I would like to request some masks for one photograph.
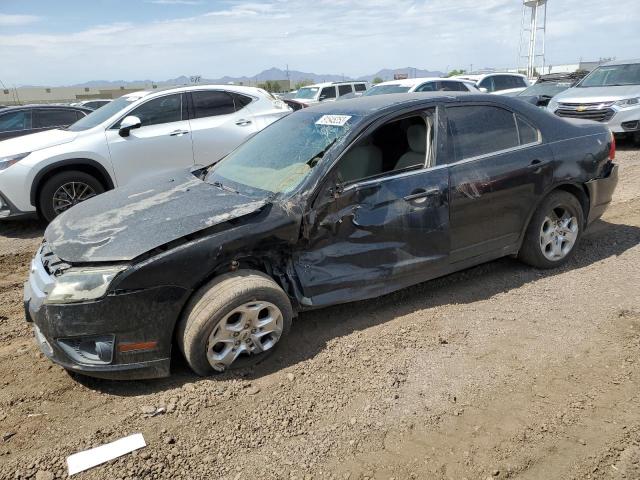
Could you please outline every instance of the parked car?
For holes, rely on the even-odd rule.
[[[574,87],[564,91],[552,99],[547,107],[550,111],[561,117],[593,120],[604,124],[617,134],[633,135],[636,142],[640,144],[640,59],[630,60],[614,61],[603,64],[595,69]]]
[[[500,95],[519,93],[530,85],[529,81],[525,75],[513,73],[488,73],[484,74],[465,74],[451,77],[474,82],[474,85],[482,92]]]
[[[0,110],[0,140],[4,140],[56,128],[62,128],[66,127],[91,113],[92,110],[85,108],[51,105],[26,105],[22,106],[7,107]]]
[[[90,100],[86,100],[79,102],[71,104],[73,106],[78,106],[90,109],[95,110],[113,101],[112,99],[94,99]]]
[[[540,76],[536,83],[528,87],[524,90],[514,95],[518,99],[528,102],[540,107],[546,107],[551,99],[555,96],[573,86],[586,76],[586,72],[574,72],[572,73],[565,73],[544,75]]]
[[[201,376],[253,364],[272,352],[289,330],[294,315],[303,310],[368,299],[506,255],[517,255],[522,261],[539,268],[559,267],[573,255],[584,230],[607,208],[618,179],[613,138],[607,127],[590,122],[573,124],[511,97],[447,93],[372,96],[315,106],[295,112],[261,131],[217,164],[194,172],[182,169],[129,184],[70,209],[50,224],[33,262],[25,293],[27,320],[33,323],[39,346],[49,359],[75,372],[106,378],[147,378],[168,375],[173,344],[177,344],[192,369]]]
[[[216,162],[248,138],[274,121],[291,112],[289,107],[262,89],[237,86],[192,86],[139,92],[126,95],[93,112],[64,130],[58,129],[0,142],[0,218],[13,217],[37,212],[48,221],[72,206],[104,191],[155,173],[182,166],[198,167]]]
[[[364,93],[367,89],[367,82],[328,82],[302,87],[298,90],[292,100],[298,101],[308,106],[314,104],[326,101],[334,101],[343,96],[354,93]]]
[[[362,94],[366,96],[395,93],[431,92],[438,91],[469,92],[480,93],[471,81],[449,78],[444,78],[430,77],[428,78],[415,78],[383,82],[375,85]]]

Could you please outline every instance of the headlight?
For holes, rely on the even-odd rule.
[[[640,105],[640,97],[635,97],[637,98],[633,98],[621,100],[615,102],[615,105],[620,107],[623,108],[627,108],[636,107]]]
[[[0,171],[1,171],[7,168],[28,156],[32,152],[28,152],[4,157],[0,157]]]
[[[73,268],[66,270],[63,274],[56,278],[55,284],[45,300],[46,303],[52,304],[80,302],[99,298],[105,295],[113,278],[120,272],[126,269],[126,266],[111,266],[109,267],[79,268]]]
[[[552,99],[551,99],[548,104],[547,109],[553,113],[554,113],[558,106],[558,102]]]

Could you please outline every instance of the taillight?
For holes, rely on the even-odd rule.
[[[611,134],[611,138],[609,154],[609,160],[612,161],[615,159],[616,149],[616,143],[614,133],[613,135],[613,131]]]

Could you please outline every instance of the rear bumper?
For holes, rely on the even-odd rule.
[[[602,216],[611,202],[613,194],[618,182],[618,165],[612,164],[611,168],[606,176],[602,178],[592,180],[586,183],[589,194],[590,204],[589,214],[587,220],[587,226]]]

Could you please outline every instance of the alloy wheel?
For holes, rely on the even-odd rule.
[[[213,330],[208,339],[206,353],[208,362],[215,371],[224,372],[233,362],[241,363],[242,359],[254,355],[258,355],[274,347],[283,332],[283,315],[279,308],[270,302],[260,301],[253,301],[235,308],[222,319]]]
[[[91,186],[86,183],[78,181],[64,183],[56,190],[53,196],[53,209],[57,216],[58,215],[79,203],[95,196],[96,192]]]
[[[548,260],[555,261],[559,261],[568,255],[571,251],[576,243],[579,231],[579,222],[577,217],[566,206],[557,206],[544,218],[540,232],[540,247],[543,254]]]

